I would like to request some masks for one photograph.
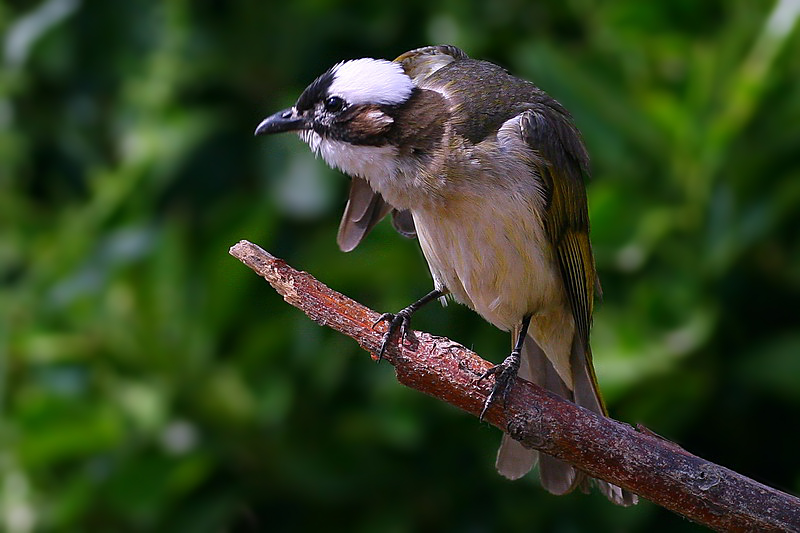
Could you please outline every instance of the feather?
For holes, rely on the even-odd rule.
[[[396,231],[405,237],[410,238],[416,238],[416,230],[412,214],[409,210],[392,210],[392,224]]]
[[[374,192],[366,181],[357,177],[352,177],[349,196],[337,235],[337,243],[342,251],[351,251],[360,243],[363,238],[392,208],[379,194]]]

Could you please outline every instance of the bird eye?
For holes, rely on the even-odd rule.
[[[342,110],[346,102],[341,98],[337,96],[331,96],[324,102],[324,106],[326,111],[333,113],[337,112]]]

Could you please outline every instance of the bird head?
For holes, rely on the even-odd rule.
[[[349,174],[369,179],[371,171],[386,171],[388,168],[370,169],[371,166],[385,167],[397,158],[398,118],[417,89],[412,80],[404,71],[401,64],[379,59],[364,58],[338,63],[320,76],[303,91],[294,106],[271,115],[264,119],[255,130],[256,135],[295,131],[307,143],[316,154],[322,155],[328,164]],[[383,166],[378,160],[385,160]]]
[[[429,85],[430,75],[448,63],[467,57],[462,52],[446,47],[441,51],[431,49],[430,61],[417,58],[412,50],[393,61],[365,58],[340,62],[321,75],[306,88],[292,107],[278,112],[264,119],[256,128],[255,135],[293,131],[330,165],[353,177],[365,180],[376,194],[397,210],[407,210],[438,198],[439,172],[436,168],[446,151],[445,140],[451,127],[452,105],[444,90]]]

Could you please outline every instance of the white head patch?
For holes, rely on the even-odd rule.
[[[334,77],[328,91],[329,95],[339,96],[352,105],[374,103],[372,104],[389,105],[400,104],[409,98],[414,87],[412,80],[405,74],[401,65],[390,61],[366,58],[340,62],[332,68]]]

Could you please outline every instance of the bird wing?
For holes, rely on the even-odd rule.
[[[340,224],[337,236],[337,243],[341,250],[347,252],[352,250],[360,243],[363,237],[393,208],[384,201],[380,194],[373,192],[366,180],[356,177],[352,177],[348,200]]]
[[[356,177],[352,177],[348,200],[339,227],[337,238],[337,244],[342,251],[348,252],[354,249],[363,239],[370,230],[391,211],[393,227],[402,235],[408,238],[416,237],[415,227],[410,212],[396,209],[386,202],[380,194],[372,190],[366,180]]]
[[[596,397],[599,409],[606,412],[596,384],[589,341],[589,331],[592,319],[594,295],[597,282],[594,259],[589,238],[589,223],[586,193],[583,179],[589,172],[589,158],[578,132],[566,111],[555,100],[538,102],[520,115],[521,134],[524,140],[537,154],[537,170],[544,186],[545,206],[544,225],[556,257],[575,324],[579,347],[585,358],[572,372],[585,371],[585,379],[576,380],[575,396]]]
[[[556,255],[578,332],[587,341],[593,306],[595,267],[589,237],[589,224],[587,202],[583,178],[588,171],[588,157],[577,130],[559,105],[549,106],[545,101],[523,112],[519,121],[523,139],[537,155],[537,170],[541,178],[544,189],[545,205],[544,226]]]

